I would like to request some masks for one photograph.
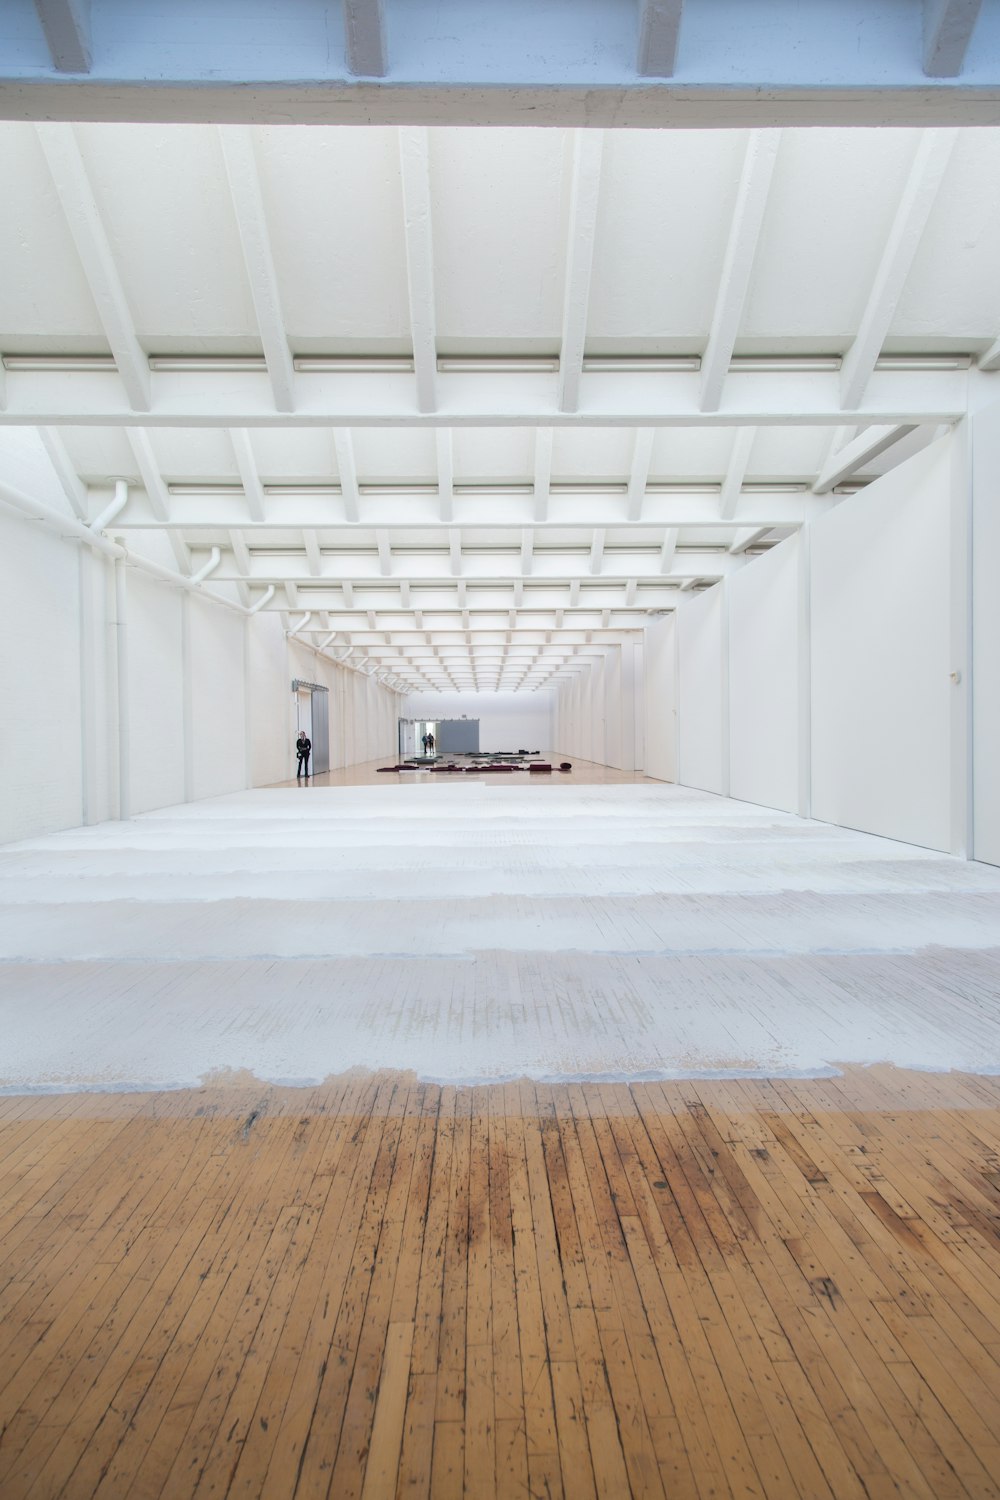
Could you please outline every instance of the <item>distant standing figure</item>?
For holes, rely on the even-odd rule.
[[[422,737],[423,752],[425,756],[428,752],[429,738],[428,734],[425,733]]]
[[[309,760],[311,749],[311,742],[304,731],[300,731],[296,743],[296,751],[298,759],[297,779],[303,776],[309,777]]]
[[[429,733],[426,738],[426,753],[430,753],[433,754],[435,750],[435,738],[433,733]]]

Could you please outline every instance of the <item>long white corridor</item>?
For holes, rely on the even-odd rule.
[[[577,786],[560,783],[543,789],[463,784],[254,791],[11,845],[0,853],[0,1084],[7,1091],[186,1087],[222,1074],[306,1084],[352,1068],[392,1068],[443,1081],[816,1074],[843,1064],[889,1061],[908,1068],[1000,1070],[1000,870],[669,785]]]

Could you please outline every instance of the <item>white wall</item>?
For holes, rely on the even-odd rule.
[[[685,785],[716,793],[728,794],[728,726],[726,628],[727,603],[725,589],[720,583],[683,604],[677,609],[678,657],[678,780]]]
[[[953,685],[949,673],[966,670],[953,607],[953,559],[964,554],[964,486],[959,468],[963,457],[963,437],[948,435],[842,503],[811,527],[812,813],[819,819],[940,850],[960,848],[964,829],[954,828],[954,786],[964,778],[964,765],[956,763],[953,715],[963,716],[965,684]]]
[[[183,610],[181,592],[133,569],[126,569],[129,730],[129,810],[136,814],[185,800],[185,720],[191,705],[186,704],[182,656]]]
[[[803,542],[796,534],[728,578],[730,666],[729,670],[730,796],[795,813],[801,804],[800,707],[804,712],[802,674]]]
[[[415,693],[400,701],[399,717],[434,719],[460,718],[464,715],[480,721],[480,747],[485,752],[497,751],[538,750],[546,754],[553,751],[553,695],[548,689],[533,692],[459,693],[435,692]]]
[[[645,631],[643,696],[645,723],[645,751],[644,768],[647,774],[663,781],[674,782],[677,778],[677,718],[676,617],[673,612],[654,619]]]
[[[972,543],[973,630],[974,634],[972,723],[973,727],[973,781],[974,795],[973,850],[976,859],[1000,865],[1000,404],[995,404],[975,416],[971,424],[971,451],[973,486]]]
[[[0,843],[116,817],[123,806],[130,814],[289,778],[294,766],[290,684],[294,675],[323,683],[331,689],[331,747],[340,765],[394,755],[400,698],[381,685],[285,638],[278,614],[247,617],[129,567],[125,568],[124,695],[119,703],[119,663],[113,562],[0,504],[0,639]],[[0,449],[0,477],[32,494],[41,492],[20,444]],[[124,723],[127,756],[119,756]]]
[[[641,770],[646,743],[645,700],[646,681],[642,640],[627,641],[609,647],[606,654],[560,685],[555,697],[553,747],[555,753],[592,761],[626,771]]]
[[[60,539],[51,532],[0,507],[0,558],[3,564],[0,603],[0,841],[8,841],[74,825],[81,820],[83,792],[80,647],[80,567],[77,544]]]

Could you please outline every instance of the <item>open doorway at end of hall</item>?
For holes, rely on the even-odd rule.
[[[411,758],[436,755],[438,748],[438,721],[420,720],[399,720],[399,747],[401,758]]]
[[[295,679],[292,684],[296,714],[295,739],[303,731],[312,744],[308,773],[312,776],[329,772],[329,693],[325,687]]]

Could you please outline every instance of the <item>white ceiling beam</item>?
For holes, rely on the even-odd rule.
[[[449,523],[453,518],[454,484],[454,458],[452,434],[450,428],[439,428],[435,430],[438,485],[439,517],[442,523]]]
[[[843,360],[841,371],[841,399],[845,410],[859,407],[887,335],[959,134],[958,129],[930,129],[922,132],[856,335]]]
[[[756,434],[756,429],[751,427],[736,428],[726,474],[722,486],[720,498],[719,514],[720,520],[730,520],[735,516],[743,484],[745,479]]]
[[[302,534],[308,569],[311,576],[319,578],[322,574],[322,565],[321,556],[317,533],[314,529],[305,528]]]
[[[585,344],[599,200],[603,143],[603,132],[595,129],[581,129],[574,133],[571,170],[562,331],[558,383],[558,409],[563,412],[574,412],[578,408]]]
[[[729,554],[734,556],[744,554],[747,548],[753,545],[768,533],[771,528],[763,527],[757,528],[745,528],[738,531],[728,550]]]
[[[461,534],[459,530],[453,529],[448,531],[449,564],[452,576],[457,577],[461,575],[462,569],[461,540]]]
[[[240,576],[237,581],[237,586],[241,602],[245,606],[249,604],[251,592],[248,585],[248,581],[252,568],[249,550],[242,532],[237,529],[231,529],[228,534],[231,549],[233,553],[236,570]]]
[[[72,124],[44,123],[35,128],[72,239],[131,408],[138,413],[150,410],[152,385],[147,355],[140,345],[100,212],[85,168]]]
[[[598,527],[593,530],[590,554],[590,565],[589,570],[592,575],[599,575],[602,565],[606,533],[604,528]]]
[[[545,522],[548,516],[550,493],[553,440],[553,429],[548,426],[539,426],[535,432],[533,488],[534,500],[534,517],[537,522]]]
[[[19,369],[17,356],[6,356],[8,400],[0,425],[182,426],[236,428],[477,428],[482,426],[584,428],[697,428],[742,425],[840,425],[853,419],[841,406],[836,364],[813,369],[786,368],[780,360],[747,373],[735,366],[729,378],[725,411],[705,411],[700,408],[700,375],[693,369],[666,371],[637,369],[595,376],[585,412],[557,413],[542,395],[537,371],[509,371],[501,380],[446,376],[448,400],[439,412],[419,414],[398,372],[373,370],[360,381],[334,372],[298,372],[304,395],[299,411],[280,414],[264,391],[264,381],[250,373],[189,366],[163,373],[170,399],[149,413],[138,413],[124,402],[105,371],[41,366]],[[854,421],[955,421],[965,414],[969,361],[946,356],[919,369],[897,367],[888,356],[880,363],[877,380]]]
[[[647,428],[636,428],[628,487],[628,520],[633,521],[641,521],[656,430]]]
[[[385,0],[344,0],[345,48],[348,71],[354,76],[369,77],[384,77],[388,71],[388,57]]]
[[[639,0],[639,38],[637,56],[637,71],[642,77],[671,78],[675,69],[684,0]]]
[[[961,74],[974,28],[982,6],[982,0],[924,0],[923,70],[930,77],[956,77]]]
[[[520,559],[522,574],[527,577],[531,575],[534,538],[533,530],[525,527],[521,534],[521,548]]]
[[[634,577],[626,581],[625,600],[626,607],[632,607],[636,604],[637,585],[637,581]]]
[[[251,519],[257,522],[263,521],[265,514],[265,497],[253,451],[251,435],[246,429],[229,429],[229,437],[246,499]]]
[[[384,578],[392,575],[392,557],[388,529],[376,529],[375,535],[379,561],[379,572]]]
[[[751,130],[747,143],[731,224],[712,323],[701,367],[701,409],[716,412],[720,407],[724,383],[734,351],[750,283],[781,138],[781,130]]]
[[[426,414],[437,410],[437,354],[431,193],[429,175],[429,138],[427,128],[419,126],[402,126],[398,132],[398,140],[404,214],[405,248],[411,331],[418,410]]]
[[[169,523],[171,516],[171,497],[159,469],[148,434],[143,428],[128,428],[125,434],[135,460],[151,508],[156,519],[164,523]],[[166,524],[163,528],[175,557],[179,569],[186,574],[191,573],[191,561],[189,548],[179,529]]]
[[[669,574],[672,570],[679,534],[679,529],[675,527],[665,529],[660,551],[659,570],[661,575]]]
[[[279,289],[254,149],[253,137],[249,125],[219,126],[219,137],[250,289],[275,406],[281,413],[295,410],[295,373],[281,309]]]
[[[351,580],[343,578],[340,582],[341,590],[344,598],[345,608],[350,611],[355,608],[353,589],[353,584]]]
[[[54,470],[59,483],[74,515],[85,522],[89,514],[87,489],[78,475],[59,432],[53,427],[40,427],[37,432]]]
[[[814,493],[821,495],[828,493],[836,486],[861,469],[869,462],[915,430],[915,423],[890,426],[874,426],[867,429],[835,453],[830,454],[813,488]]]
[[[66,73],[89,73],[92,63],[91,11],[90,0],[35,0],[35,8],[42,26],[54,69]]]
[[[1000,368],[1000,338],[997,338],[978,360],[978,367],[985,371],[994,371]]]
[[[338,472],[346,520],[351,523],[359,521],[360,496],[352,434],[349,428],[334,428],[333,437]]]

